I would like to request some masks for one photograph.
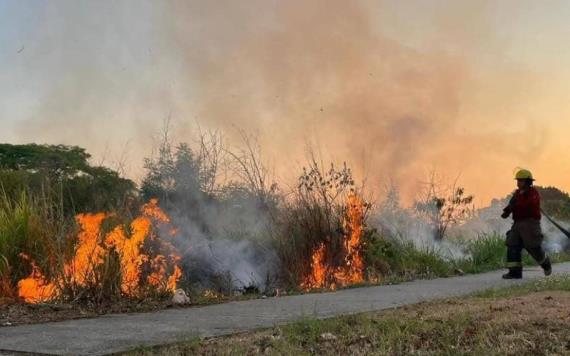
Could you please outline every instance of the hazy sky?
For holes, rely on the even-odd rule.
[[[460,181],[484,203],[493,197],[505,195],[513,188],[512,170],[519,165],[533,169],[541,184],[556,185],[570,191],[570,43],[570,2],[521,0],[485,1],[402,1],[280,0],[160,1],[0,0],[0,141],[15,143],[29,142],[74,144],[85,147],[98,159],[104,156],[109,165],[123,153],[130,159],[130,175],[139,177],[142,158],[151,152],[154,137],[170,114],[176,138],[188,140],[198,123],[205,128],[222,129],[232,141],[238,127],[258,134],[267,159],[275,165],[278,176],[290,178],[287,173],[301,164],[308,142],[318,146],[327,158],[352,163],[360,175],[366,174],[369,185],[378,190],[391,179],[401,186],[405,196],[413,196],[418,182],[433,168],[450,177],[461,175]]]

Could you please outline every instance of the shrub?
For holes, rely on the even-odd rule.
[[[418,201],[415,205],[416,210],[432,225],[434,232],[434,240],[441,240],[446,236],[447,230],[451,227],[467,221],[467,220],[473,216],[473,209],[472,205],[474,197],[473,195],[466,195],[464,188],[455,186],[451,188],[451,192],[446,196],[441,193],[436,192],[435,188],[429,188],[427,196],[424,201]]]
[[[314,159],[309,162],[308,168],[303,168],[297,188],[280,209],[275,226],[274,237],[275,247],[281,263],[283,276],[290,285],[297,286],[307,283],[316,265],[321,265],[323,269],[322,280],[314,284],[323,287],[334,287],[340,280],[338,271],[348,266],[359,264],[360,242],[353,241],[352,246],[349,240],[355,229],[365,229],[368,210],[371,206],[355,196],[359,196],[353,180],[351,170],[345,165],[338,170],[333,164],[328,170],[323,169]],[[358,215],[357,227],[346,224],[349,219],[348,211],[350,204],[363,205],[356,208],[361,210]]]

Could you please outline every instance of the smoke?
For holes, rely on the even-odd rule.
[[[468,220],[458,225],[450,225],[446,239],[437,241],[434,237],[436,233],[433,223],[420,213],[413,207],[406,208],[401,206],[398,188],[391,185],[387,191],[386,197],[372,217],[370,223],[375,228],[379,230],[384,236],[411,241],[415,247],[421,250],[430,250],[447,259],[461,259],[469,257],[464,251],[466,246],[465,241],[481,238],[483,236],[490,236],[494,235],[506,237],[507,232],[512,228],[512,219],[502,219],[501,215],[505,206],[507,206],[510,196],[500,199],[494,199],[489,206],[476,210]],[[547,219],[543,218],[541,222],[544,238],[543,247],[547,253],[559,253],[566,250],[570,244],[570,240]],[[564,222],[558,222],[564,225],[568,224]]]
[[[552,135],[544,121],[540,103],[545,87],[534,72],[513,59],[502,25],[516,13],[512,6],[489,1],[425,2],[318,0],[251,0],[89,1],[65,0],[40,4],[22,1],[11,11],[0,12],[0,23],[11,24],[10,41],[1,42],[0,93],[10,105],[0,107],[2,118],[18,114],[13,136],[0,138],[16,142],[66,143],[84,146],[99,159],[114,162],[129,141],[127,158],[130,176],[139,180],[144,174],[142,163],[154,146],[153,137],[168,116],[172,118],[175,139],[188,142],[197,121],[204,129],[221,129],[232,144],[240,140],[236,128],[258,134],[262,151],[275,162],[276,175],[284,185],[293,182],[308,142],[317,145],[325,161],[346,161],[373,191],[392,180],[400,186],[402,206],[412,201],[426,172],[433,167],[450,175],[462,173],[461,184],[482,203],[511,190],[511,168],[538,165],[545,180],[555,178],[549,167],[547,144]],[[194,208],[201,209],[201,222],[184,213],[170,212],[187,239],[178,241],[190,268],[207,269],[211,275],[230,270],[239,285],[262,281],[273,271],[272,256],[261,243],[235,238],[241,234],[257,235],[264,225],[259,208],[246,205],[222,211],[216,205],[200,200]],[[383,207],[376,221],[396,235],[411,236],[418,247],[433,246],[431,227],[404,208]],[[470,232],[505,231],[507,222],[495,220],[495,211],[485,210],[465,226]],[[436,248],[454,257],[462,253],[446,242]],[[568,166],[560,154],[554,167]],[[556,250],[565,240],[548,240]],[[558,236],[544,223],[547,236]],[[562,187],[567,183],[561,178],[555,181]]]
[[[72,1],[44,4],[41,10],[30,10],[36,31],[20,32],[16,42],[25,44],[25,51],[11,59],[18,65],[5,82],[23,81],[23,91],[39,93],[18,127],[18,141],[38,141],[84,145],[99,158],[109,151],[116,155],[128,140],[130,172],[136,179],[142,175],[142,158],[150,154],[151,138],[167,115],[172,115],[179,140],[189,136],[196,121],[206,128],[223,129],[231,140],[237,140],[234,127],[259,134],[262,150],[276,162],[277,175],[290,183],[291,173],[303,156],[307,142],[316,142],[333,161],[349,161],[374,188],[391,179],[400,185],[404,201],[410,202],[422,176],[431,166],[452,174],[463,172],[465,186],[483,201],[507,190],[507,183],[479,173],[481,167],[508,175],[512,167],[540,159],[547,133],[527,105],[538,88],[533,74],[509,61],[506,39],[497,32],[492,2],[478,1],[450,5],[439,3],[398,5],[389,1],[261,1],[171,1],[164,2],[104,1],[93,3]],[[26,78],[30,75],[41,84],[36,88]],[[516,118],[517,124],[496,118]]]
[[[175,2],[165,9],[166,38],[175,38],[179,55],[190,67],[200,69],[189,77],[198,84],[193,97],[194,107],[200,120],[216,127],[235,126],[260,133],[262,146],[269,156],[275,157],[279,174],[290,180],[289,172],[304,154],[304,141],[316,141],[332,160],[348,160],[360,176],[367,174],[371,186],[376,187],[390,179],[398,182],[405,202],[409,202],[425,172],[432,166],[452,174],[464,172],[466,188],[485,194],[485,186],[496,187],[496,181],[476,173],[476,162],[485,157],[484,165],[490,169],[509,161],[518,161],[518,156],[532,159],[540,154],[545,133],[534,125],[532,119],[520,119],[515,132],[509,133],[511,122],[497,122],[492,109],[487,107],[485,116],[473,104],[488,105],[484,92],[500,82],[527,86],[532,76],[509,64],[489,71],[481,79],[479,60],[491,60],[502,57],[504,41],[493,31],[493,21],[486,2],[447,7],[434,6],[434,37],[428,46],[411,47],[401,38],[389,36],[379,22],[388,21],[390,2],[314,1],[251,1],[246,5],[229,1],[204,4]],[[502,105],[507,105],[524,93],[512,89]],[[476,55],[480,45],[495,53],[480,58]],[[533,144],[522,146],[513,144],[527,138]],[[178,22],[170,26],[174,11]]]
[[[462,236],[468,238],[475,238],[481,235],[498,234],[496,235],[505,236],[512,226],[512,219],[503,219],[499,216],[503,213],[503,208],[507,206],[509,197],[502,199],[494,199],[490,206],[478,210],[475,216],[468,222],[454,229],[453,234],[456,236]],[[555,253],[561,252],[565,250],[569,244],[568,238],[562,233],[547,219],[543,218],[541,221],[542,229],[545,239],[543,245],[546,252]]]
[[[432,223],[428,220],[424,214],[420,214],[415,208],[402,208],[398,189],[394,186],[390,186],[385,199],[372,216],[370,222],[371,226],[379,230],[382,236],[386,236],[395,239],[412,242],[415,248],[421,251],[431,251],[446,259],[462,259],[467,257],[464,251],[464,246],[452,239],[435,240],[436,230]]]
[[[183,258],[182,263],[190,278],[189,282],[202,288],[221,289],[225,292],[231,292],[235,289],[241,290],[253,286],[262,290],[267,290],[276,279],[278,271],[278,260],[274,251],[268,244],[267,239],[256,241],[256,237],[260,237],[263,230],[260,224],[244,226],[240,224],[240,215],[244,216],[243,212],[237,213],[227,211],[223,214],[216,216],[209,213],[204,215],[208,221],[201,221],[216,231],[206,231],[186,215],[175,214],[171,216],[173,222],[179,229],[174,241]],[[231,222],[226,231],[223,226],[214,220],[217,216]],[[207,207],[207,203],[203,202],[202,208]],[[258,211],[257,216],[261,216]]]
[[[247,182],[236,180],[229,182],[218,182],[217,177],[230,167],[225,157],[226,152],[220,137],[213,134],[209,137],[205,134],[196,141],[202,142],[194,149],[186,144],[179,144],[174,149],[166,133],[157,155],[145,160],[146,174],[141,188],[144,199],[157,197],[176,228],[174,243],[181,256],[187,283],[200,288],[207,288],[230,294],[235,289],[243,289],[253,287],[263,290],[269,289],[278,277],[278,260],[268,237],[271,220],[270,216],[273,207],[269,196],[262,199]]]

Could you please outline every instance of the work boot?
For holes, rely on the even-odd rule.
[[[522,279],[522,268],[520,267],[515,267],[513,268],[509,268],[509,272],[503,275],[502,278],[505,279]]]
[[[545,276],[548,276],[552,274],[552,266],[550,261],[548,257],[544,260],[546,261],[542,263],[541,266],[543,269]]]

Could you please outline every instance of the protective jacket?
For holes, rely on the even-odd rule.
[[[541,205],[541,199],[538,191],[534,187],[530,187],[525,190],[516,190],[508,205],[504,210],[505,214],[513,213],[513,220],[516,222],[530,219],[535,220],[541,220],[541,213],[540,209]]]

